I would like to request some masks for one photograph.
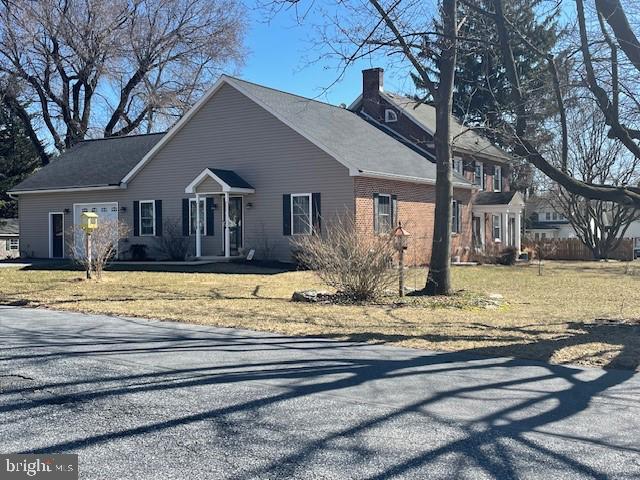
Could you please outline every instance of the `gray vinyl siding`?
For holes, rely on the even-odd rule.
[[[65,228],[72,224],[73,203],[98,202],[118,202],[120,207],[125,206],[126,212],[120,211],[120,218],[132,226],[133,219],[133,201],[162,199],[163,223],[170,221],[182,222],[182,199],[191,196],[184,193],[184,189],[206,167],[234,170],[255,188],[256,194],[244,195],[244,245],[246,249],[255,248],[259,258],[268,250],[271,258],[285,261],[290,259],[289,237],[284,236],[282,230],[282,194],[321,192],[322,215],[326,219],[354,208],[353,185],[348,169],[232,87],[224,85],[190,121],[131,181],[126,189],[68,193],[28,194],[20,196],[19,209],[21,236],[21,251],[24,256],[48,257],[48,212],[70,210],[65,217]],[[215,235],[203,237],[203,255],[217,255],[222,253],[222,202],[220,196],[215,196]],[[153,237],[130,237],[126,243],[142,243],[154,247]],[[246,208],[249,201],[253,208]]]

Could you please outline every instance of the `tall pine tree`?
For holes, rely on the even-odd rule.
[[[17,202],[8,196],[6,192],[33,172],[42,163],[39,155],[27,133],[24,125],[15,114],[4,106],[0,104],[0,218],[12,218],[17,217]]]
[[[462,37],[455,79],[454,108],[453,113],[467,125],[481,128],[482,133],[494,143],[508,150],[513,139],[509,135],[507,126],[512,123],[516,106],[513,102],[506,71],[503,63],[494,20],[478,13],[460,2],[461,13],[459,18],[465,18],[460,36]],[[534,104],[525,106],[528,112],[527,124],[529,129],[528,138],[535,138],[539,144],[550,141],[552,136],[547,129],[547,120],[556,113],[550,76],[545,59],[541,58],[514,35],[514,56],[522,81],[522,85],[526,91],[538,91],[538,95],[532,96]],[[506,16],[514,27],[542,52],[552,51],[558,40],[558,28],[555,20],[557,11],[543,16],[543,0],[513,0],[504,3]],[[513,169],[512,187],[521,190],[529,189],[532,179],[532,168],[527,162]],[[492,0],[481,0],[478,5],[489,12],[494,8]]]
[[[514,139],[509,134],[509,127],[515,115],[515,109],[510,90],[510,85],[502,59],[495,20],[459,1],[458,6],[461,21],[453,103],[453,114],[467,125],[487,137],[495,144],[509,150]],[[540,92],[534,98],[535,104],[527,105],[527,111],[531,112],[526,122],[529,128],[528,138],[535,138],[541,144],[552,139],[546,120],[556,114],[550,77],[545,61],[514,36],[514,55],[525,90]],[[513,0],[505,3],[505,14],[514,27],[542,52],[552,51],[558,41],[558,27],[555,21],[557,12],[553,11],[542,16],[543,0]],[[531,186],[533,168],[527,162],[515,166],[512,172],[512,189],[525,190]],[[493,0],[478,0],[477,7],[488,12],[493,10]],[[424,50],[422,58],[428,63],[435,63],[429,50]],[[425,91],[420,79],[414,75],[413,79],[418,89]],[[441,32],[441,26],[436,24],[436,30]],[[426,101],[433,100],[427,96]]]
[[[461,18],[465,18],[461,34],[460,54],[457,66],[454,99],[454,113],[471,125],[486,125],[489,129],[487,134],[499,144],[504,141],[500,133],[515,111],[515,106],[510,96],[510,86],[501,57],[500,47],[494,20],[478,13],[461,3]],[[540,107],[555,103],[549,99],[554,95],[550,85],[546,62],[514,36],[515,44],[514,55],[523,83],[523,87],[528,91],[538,91],[536,98],[537,105],[530,105],[531,116],[529,122],[530,128],[539,134],[544,135],[543,128],[544,120],[555,112]],[[552,50],[557,41],[557,26],[552,16],[541,17],[538,12],[542,7],[542,0],[513,0],[505,3],[505,14],[515,28],[529,39],[541,51],[546,52]],[[486,10],[492,11],[492,0],[480,0],[480,7]]]

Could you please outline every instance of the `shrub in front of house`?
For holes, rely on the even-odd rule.
[[[498,258],[498,263],[502,265],[515,265],[518,257],[518,251],[514,246],[509,246],[502,250]]]
[[[189,237],[184,237],[181,224],[175,219],[169,219],[164,222],[164,227],[163,236],[155,237],[156,243],[156,248],[161,256],[173,261],[184,261],[188,255],[190,246]]]
[[[395,252],[390,235],[370,236],[357,234],[355,225],[351,216],[345,215],[335,219],[325,227],[322,234],[295,236],[292,240],[297,262],[302,266],[314,270],[325,284],[335,289],[341,297],[346,296],[355,301],[365,301],[379,297],[396,282],[396,273],[392,268]]]

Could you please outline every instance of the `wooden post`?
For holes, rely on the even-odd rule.
[[[91,279],[92,277],[92,259],[91,238],[91,234],[87,231],[86,233],[85,231],[86,241],[86,253],[88,261],[87,264],[87,279]]]
[[[399,251],[399,296],[403,298],[405,290],[404,269],[404,246],[402,246]]]

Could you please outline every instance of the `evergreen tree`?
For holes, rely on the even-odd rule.
[[[9,197],[6,192],[33,172],[41,164],[41,160],[30,138],[24,125],[17,116],[4,106],[0,105],[0,218],[10,218],[17,217],[17,202]]]
[[[509,151],[514,140],[509,133],[515,113],[509,82],[503,62],[495,21],[463,3],[458,2],[459,18],[463,20],[459,34],[458,59],[456,68],[453,107],[453,114],[467,126],[473,128],[499,146]],[[538,146],[547,143],[552,139],[547,120],[557,113],[553,108],[556,104],[546,62],[528,47],[513,33],[514,55],[524,90],[539,92],[527,107],[528,138],[535,139]],[[541,16],[543,0],[513,0],[505,3],[505,14],[514,27],[542,52],[551,51],[557,44],[559,35],[555,10],[545,17]],[[512,165],[511,188],[525,192],[533,187],[534,168],[528,163],[524,161]],[[493,11],[493,0],[479,0],[477,6],[486,11]],[[421,57],[432,64],[437,63],[426,48]],[[414,75],[413,79],[419,91],[425,91],[420,79]],[[435,29],[441,32],[441,26],[436,22]],[[424,100],[431,102],[432,98],[428,95]]]
[[[479,15],[461,2],[460,18],[466,18],[461,33],[460,53],[455,77],[454,114],[471,126],[480,126],[486,128],[485,135],[498,145],[509,148],[509,138],[504,135],[506,125],[511,123],[516,109],[511,97],[510,86],[502,59],[495,22],[484,15]],[[528,137],[535,136],[540,142],[550,140],[545,128],[545,121],[556,112],[548,106],[554,106],[553,94],[546,62],[522,43],[514,34],[514,56],[524,90],[540,92],[535,97],[535,105],[528,105],[529,116],[527,123],[530,129]],[[553,15],[541,17],[542,0],[513,0],[505,3],[505,14],[513,26],[542,52],[550,52],[558,40],[557,26]],[[480,0],[480,7],[486,10],[492,10],[492,0]]]

